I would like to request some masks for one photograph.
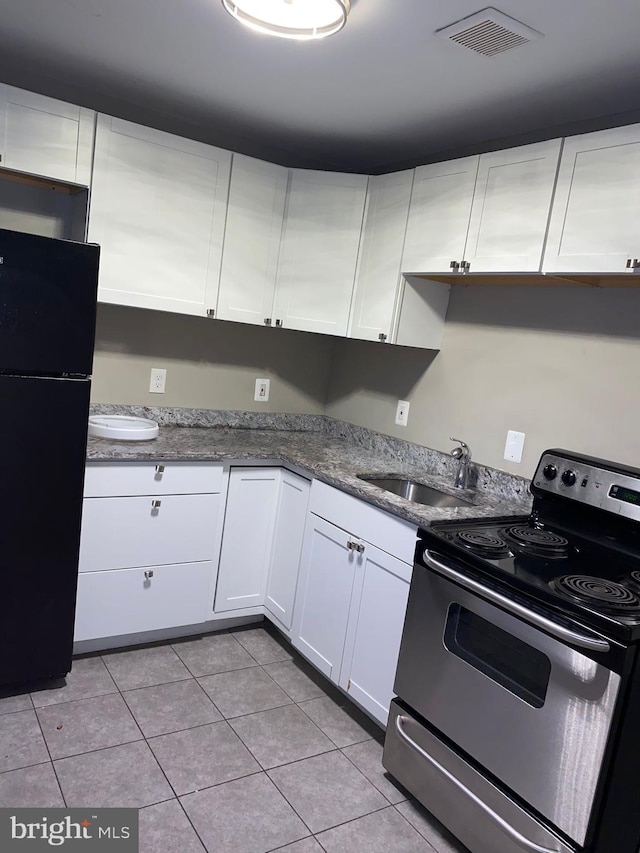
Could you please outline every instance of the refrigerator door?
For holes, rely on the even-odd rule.
[[[24,682],[34,679],[61,676],[70,670],[71,663],[90,386],[89,380],[29,378],[1,375],[0,380],[0,443],[3,453],[0,489],[0,685]]]
[[[94,345],[99,246],[60,240],[0,229],[0,372],[24,375],[58,376],[63,375],[87,375],[91,374]]]

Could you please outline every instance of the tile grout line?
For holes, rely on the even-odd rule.
[[[39,729],[48,754],[50,763],[65,807],[68,807],[67,799],[63,790],[62,785],[58,776],[57,770],[48,745],[37,711],[34,706],[34,712]]]

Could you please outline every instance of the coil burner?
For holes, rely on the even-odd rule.
[[[488,531],[472,530],[468,531],[464,530],[456,533],[453,541],[457,544],[462,546],[476,555],[492,560],[502,559],[510,556],[510,552],[508,547],[504,540],[496,533]]]
[[[519,552],[528,555],[550,559],[559,559],[568,557],[569,545],[568,540],[562,536],[544,528],[520,525],[507,528],[503,532],[504,537],[511,546]]]
[[[640,598],[625,585],[606,579],[584,575],[564,575],[551,581],[549,585],[555,592],[580,604],[594,605],[600,610],[615,613],[634,611],[640,609]]]

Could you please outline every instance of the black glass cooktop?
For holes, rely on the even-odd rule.
[[[534,517],[510,517],[473,522],[467,521],[437,523],[422,533],[417,553],[427,548],[442,556],[449,556],[448,563],[455,569],[462,563],[479,571],[485,578],[518,591],[527,597],[552,605],[562,613],[572,615],[612,636],[629,641],[640,640],[640,552],[631,544],[607,540],[584,531],[580,534],[540,522]]]

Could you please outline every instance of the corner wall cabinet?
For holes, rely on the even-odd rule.
[[[91,110],[36,94],[0,84],[0,166],[9,169],[70,183],[89,185],[91,180],[95,113]]]
[[[284,230],[279,260],[274,314],[280,325],[286,328],[344,336],[347,331],[363,218],[368,176],[294,169],[291,175]]]
[[[217,304],[231,160],[230,152],[100,114],[97,124],[94,168],[89,223],[89,240],[101,244],[99,301],[205,316],[208,308]]]
[[[279,254],[288,182],[289,169],[234,153],[233,158],[220,282],[215,318],[261,325],[275,325],[275,319],[273,307]]]
[[[75,634],[76,641],[106,638],[202,623],[207,616],[207,603],[211,598],[218,562],[222,498],[227,481],[221,465],[210,463],[145,463],[88,465],[85,482]]]
[[[553,204],[543,268],[543,272],[606,273],[625,273],[640,257],[640,124],[565,138],[556,191]]]

